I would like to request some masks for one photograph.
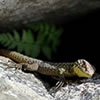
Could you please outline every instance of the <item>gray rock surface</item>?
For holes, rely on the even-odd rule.
[[[80,16],[86,14],[87,12],[91,12],[95,10],[100,8],[100,0],[0,0],[0,26],[1,26],[7,29],[8,28],[19,27],[23,24],[30,23],[30,22],[34,23],[42,21],[46,21],[56,23],[54,22],[59,23],[66,20],[67,21],[73,18],[75,18],[75,16]]]
[[[26,73],[20,70],[15,70],[15,68],[12,68],[6,69],[7,67],[6,63],[7,64],[11,63],[9,62],[10,60],[6,58],[2,57],[0,57],[0,100],[100,100],[100,74],[97,74],[92,77],[94,78],[86,79],[68,80],[66,85],[57,91],[57,92],[50,94],[46,87],[50,88],[49,87],[49,84],[51,83],[43,83],[45,82],[41,79],[36,77],[34,74],[30,73]]]

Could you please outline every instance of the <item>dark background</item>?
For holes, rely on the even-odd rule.
[[[100,10],[96,10],[93,12],[91,12],[83,16],[83,14],[81,17],[77,17],[74,19],[68,22],[65,21],[64,23],[59,26],[62,26],[64,29],[64,31],[60,39],[61,42],[60,43],[59,47],[57,49],[56,53],[53,53],[52,55],[52,59],[49,61],[56,62],[72,62],[77,60],[78,59],[85,59],[95,66],[97,70],[97,72],[99,72],[100,74],[99,67],[99,45],[100,35],[99,37],[100,29]],[[46,60],[47,62],[47,58],[42,55],[41,57],[41,55],[37,58],[39,59]],[[2,48],[1,46],[0,48]]]
[[[64,28],[64,33],[62,35],[61,39],[61,43],[56,54],[53,55],[53,59],[51,60],[59,62],[59,61],[63,62],[62,61],[66,62],[67,61],[74,61],[78,59],[85,59],[87,60],[97,68],[97,72],[99,72],[100,74],[99,67],[99,41],[100,37],[99,39],[100,27],[100,10],[99,10],[92,12],[85,15],[77,18],[71,21],[67,22],[66,22],[62,25]]]

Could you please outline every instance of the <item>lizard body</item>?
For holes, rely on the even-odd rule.
[[[39,60],[26,56],[24,56],[24,55],[14,51],[10,51],[2,49],[0,50],[0,54],[9,58],[10,58],[15,61],[19,63],[20,64],[16,64],[16,67],[20,67],[18,66],[21,65],[21,69],[22,68],[29,71],[34,71],[38,72],[42,74],[54,76],[65,77],[71,77],[76,76],[81,77],[85,77],[89,78],[92,77],[95,71],[94,67],[87,61],[83,59],[80,59],[74,62],[68,63],[57,63],[45,62],[41,60]]]

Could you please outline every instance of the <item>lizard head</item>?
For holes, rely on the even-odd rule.
[[[83,59],[80,59],[76,61],[74,66],[73,69],[75,73],[78,77],[85,77],[89,78],[92,77],[95,71],[95,68],[87,61]]]

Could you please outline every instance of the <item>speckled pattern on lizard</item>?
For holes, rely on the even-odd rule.
[[[0,55],[2,55],[7,57],[15,61],[16,61],[15,66],[15,67],[29,71],[33,71],[46,75],[56,76],[63,77],[74,77],[72,76],[82,77],[91,78],[95,72],[95,70],[94,66],[89,63],[89,62],[84,59],[78,59],[77,61],[68,63],[69,62],[61,63],[57,63],[47,62],[40,60],[29,57],[14,51],[10,51],[2,49],[0,49]]]

